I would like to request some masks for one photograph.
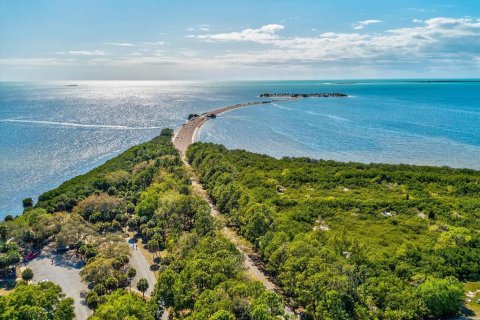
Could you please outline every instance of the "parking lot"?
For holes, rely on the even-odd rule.
[[[31,268],[34,274],[33,281],[35,283],[45,280],[51,281],[59,285],[62,289],[66,296],[74,299],[75,312],[77,320],[86,320],[92,313],[85,304],[84,300],[81,296],[81,292],[87,290],[85,283],[82,282],[80,276],[80,271],[84,264],[74,253],[70,252],[62,254],[53,254],[49,252],[42,252],[39,256],[25,265],[26,267]]]

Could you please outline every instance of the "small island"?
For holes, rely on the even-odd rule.
[[[266,93],[260,94],[260,97],[264,98],[265,97],[286,97],[297,98],[301,97],[305,98],[312,97],[320,97],[324,98],[331,97],[348,97],[348,95],[343,93],[337,93],[333,92],[335,93]]]

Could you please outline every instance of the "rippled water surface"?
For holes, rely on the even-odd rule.
[[[35,197],[65,180],[90,169],[132,145],[145,141],[158,134],[161,128],[180,126],[189,114],[202,112],[221,106],[255,100],[260,92],[341,92],[349,94],[349,99],[312,98],[266,105],[259,105],[229,112],[206,124],[198,135],[201,140],[222,143],[231,148],[242,148],[278,156],[301,156],[348,161],[429,164],[480,169],[480,82],[402,82],[390,81],[346,82],[296,81],[292,82],[245,82],[223,83],[179,82],[100,82],[0,83],[0,215],[21,213],[21,199],[30,196]]]

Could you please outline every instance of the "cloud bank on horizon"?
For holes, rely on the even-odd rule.
[[[43,44],[31,38],[29,47],[27,40],[35,34],[29,29],[22,28],[14,35],[23,34],[23,39],[6,34],[16,26],[16,22],[8,19],[2,20],[4,14],[0,13],[0,42],[9,49],[0,49],[0,80],[104,79],[283,79],[425,77],[480,77],[480,9],[473,13],[470,6],[463,16],[434,15],[440,10],[428,10],[409,7],[405,9],[409,16],[392,22],[392,15],[386,14],[353,20],[354,16],[347,19],[339,15],[337,24],[318,24],[309,13],[304,16],[282,12],[275,21],[260,14],[249,23],[247,18],[238,23],[204,17],[204,23],[197,23],[193,21],[171,22],[170,27],[175,32],[141,32],[127,32],[121,34],[98,22],[94,25],[97,33],[90,35],[78,26],[78,30],[66,23],[73,32],[70,39],[53,31],[42,35]],[[7,7],[7,12],[18,8]],[[444,9],[442,14],[453,10]]]

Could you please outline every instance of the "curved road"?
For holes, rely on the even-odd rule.
[[[274,99],[276,100],[260,101],[250,102],[228,106],[212,110],[204,113],[196,117],[189,120],[178,130],[173,139],[173,142],[175,146],[181,153],[184,157],[187,149],[189,145],[195,142],[196,133],[199,128],[211,117],[234,109],[256,105],[261,104],[267,104],[275,102],[292,100],[300,97],[294,97],[296,98]]]

